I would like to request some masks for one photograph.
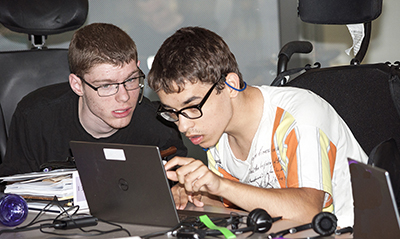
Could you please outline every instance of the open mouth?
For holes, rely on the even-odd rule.
[[[200,144],[203,139],[203,136],[199,135],[195,135],[197,136],[192,136],[188,137],[191,142],[195,145],[196,145]]]

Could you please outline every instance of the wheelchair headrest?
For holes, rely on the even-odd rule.
[[[382,0],[299,0],[298,5],[298,12],[301,20],[305,22],[319,24],[357,24],[370,22],[379,17],[382,11]]]
[[[48,35],[57,34],[77,29],[85,23],[88,11],[88,0],[7,0],[2,0],[0,3],[0,22],[7,28],[16,32],[32,35]]]

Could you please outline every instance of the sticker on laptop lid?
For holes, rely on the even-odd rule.
[[[125,158],[124,150],[122,149],[118,149],[104,148],[103,150],[105,157],[106,160],[126,161],[126,156]]]

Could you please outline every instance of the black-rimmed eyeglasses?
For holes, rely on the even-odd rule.
[[[119,84],[120,86],[122,84],[127,91],[132,91],[144,87],[144,83],[145,75],[139,68],[139,76],[130,78],[120,83],[104,84],[97,87],[92,85],[86,81],[83,77],[78,76],[82,81],[90,87],[97,92],[100,97],[105,97],[114,95],[118,92],[119,88]]]
[[[165,109],[161,104],[157,112],[158,114],[168,121],[172,122],[176,122],[179,121],[179,115],[183,115],[185,117],[189,119],[197,119],[203,116],[203,113],[201,109],[211,94],[213,90],[217,85],[221,79],[225,80],[225,76],[223,76],[216,82],[215,82],[206,94],[200,103],[196,105],[185,107],[178,111]]]

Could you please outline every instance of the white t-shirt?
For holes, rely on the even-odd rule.
[[[252,143],[247,159],[243,161],[236,158],[230,147],[227,134],[223,134],[216,146],[209,149],[207,153],[210,169],[219,175],[248,184],[264,188],[293,188],[306,187],[325,191],[324,211],[334,212],[338,219],[338,226],[342,227],[354,225],[354,213],[352,192],[349,168],[347,158],[351,158],[366,163],[368,158],[345,123],[330,105],[324,100],[310,91],[289,87],[280,87],[262,86],[257,88],[261,91],[264,98],[264,106],[262,118]]]

